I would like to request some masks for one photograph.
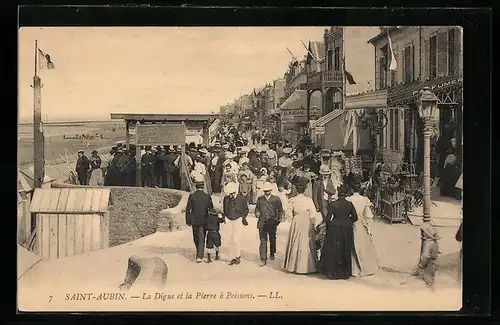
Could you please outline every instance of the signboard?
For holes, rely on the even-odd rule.
[[[389,106],[404,105],[412,103],[420,99],[420,92],[423,87],[430,87],[433,92],[437,95],[446,92],[463,87],[463,77],[449,76],[448,77],[440,78],[420,83],[415,83],[393,87],[388,89],[387,101]]]
[[[323,126],[317,126],[316,128],[315,126],[315,131],[316,135],[321,135],[325,134],[326,130],[327,129]]]
[[[166,123],[168,124],[136,124],[136,143],[138,146],[169,145],[179,145],[184,146],[186,141],[186,129],[184,124]]]

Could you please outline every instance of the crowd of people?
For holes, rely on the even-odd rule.
[[[193,237],[197,252],[196,261],[202,263],[204,256],[204,248],[208,250],[207,263],[219,258],[219,250],[222,243],[219,227],[224,222],[228,230],[227,246],[230,253],[229,265],[238,265],[241,261],[240,237],[248,223],[249,206],[254,206],[260,243],[259,248],[260,266],[266,266],[269,260],[275,260],[277,249],[284,249],[282,268],[290,273],[305,274],[320,272],[330,279],[347,279],[353,276],[368,276],[374,274],[380,267],[371,234],[371,221],[373,217],[370,200],[362,195],[362,175],[346,174],[343,165],[343,153],[320,149],[305,138],[300,138],[295,145],[278,139],[273,135],[253,131],[245,132],[235,126],[224,125],[214,146],[204,151],[204,155],[211,155],[209,159],[201,161],[197,156],[190,175],[197,190],[190,194],[186,210],[186,223],[192,227]],[[277,247],[277,227],[284,220],[290,220],[290,228],[285,248]],[[219,202],[213,202],[212,197],[216,197]],[[219,192],[220,196],[210,196]]]
[[[180,146],[169,146],[145,147],[140,158],[142,186],[176,189],[191,192],[186,209],[186,223],[192,227],[193,237],[197,252],[196,261],[201,264],[207,249],[207,262],[218,260],[222,239],[219,232],[221,223],[225,223],[229,236],[224,242],[230,253],[229,265],[238,265],[241,261],[240,237],[248,223],[249,205],[254,207],[260,243],[259,249],[260,265],[265,266],[269,260],[275,260],[277,249],[283,249],[282,269],[292,273],[305,274],[320,272],[329,279],[347,279],[353,276],[360,277],[374,275],[380,267],[372,235],[372,203],[364,193],[364,186],[367,176],[346,172],[343,152],[323,149],[313,144],[306,136],[300,137],[294,144],[259,129],[246,129],[240,125],[221,123],[215,142],[208,146],[192,143],[186,144],[184,156]],[[103,174],[98,153],[94,149],[89,160],[80,150],[76,170],[79,183],[85,185],[136,186],[136,149],[132,144],[128,150],[120,143],[110,151],[113,156]],[[437,242],[440,237],[432,228],[422,227],[422,240],[427,243],[414,275],[421,275],[429,285],[433,284],[436,267]],[[277,227],[284,220],[291,221],[286,246],[282,248],[277,247]]]

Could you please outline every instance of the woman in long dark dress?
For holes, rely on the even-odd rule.
[[[330,279],[349,279],[352,275],[352,256],[354,245],[353,223],[357,221],[358,217],[354,205],[345,199],[348,192],[346,185],[340,185],[338,192],[338,199],[329,203],[326,221],[326,235],[321,253],[321,257],[319,267],[321,273]]]

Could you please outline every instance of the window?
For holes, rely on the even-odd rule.
[[[379,61],[380,77],[380,88],[382,89],[387,87],[387,58],[385,57],[381,57]]]
[[[450,29],[448,32],[448,74],[452,75],[456,73],[455,68],[456,51],[455,50],[455,29]]]
[[[394,133],[394,145],[392,149],[395,150],[399,150],[399,111],[400,110],[396,109],[394,111],[394,122],[393,120],[394,126],[393,125],[394,129],[393,131]]]
[[[414,76],[413,47],[414,46],[410,45],[405,48],[404,53],[404,59],[403,76],[404,83],[414,81]]]
[[[335,47],[334,52],[334,70],[340,70],[340,49],[339,47]]]
[[[327,70],[332,70],[333,66],[333,52],[332,50],[328,50],[327,59]]]
[[[437,36],[434,36],[430,38],[429,47],[429,73],[430,79],[435,79],[437,76]]]
[[[394,137],[394,110],[392,109],[390,110],[389,111],[389,133],[389,149],[393,149]]]

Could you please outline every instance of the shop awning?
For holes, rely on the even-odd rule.
[[[312,127],[316,127],[317,126],[321,127],[326,125],[327,124],[331,121],[341,116],[343,110],[341,109],[337,109],[323,116],[317,120],[312,123]]]

